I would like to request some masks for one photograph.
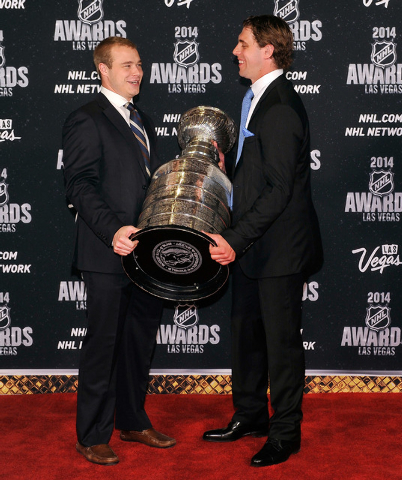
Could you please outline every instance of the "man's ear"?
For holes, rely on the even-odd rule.
[[[274,50],[274,46],[271,44],[267,44],[264,48],[264,53],[266,58],[271,58],[273,56]]]
[[[108,69],[107,65],[103,63],[99,63],[98,69],[99,67],[99,72],[103,75],[107,75],[108,71]]]

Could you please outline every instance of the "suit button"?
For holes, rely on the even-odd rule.
[[[143,185],[142,188],[144,190],[148,189],[147,188],[147,185]]]

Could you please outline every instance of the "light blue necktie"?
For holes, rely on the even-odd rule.
[[[254,96],[253,92],[251,88],[249,88],[246,93],[243,99],[242,106],[241,115],[241,119],[239,135],[238,148],[236,162],[236,166],[238,162],[241,155],[245,136],[244,134],[244,130],[246,126],[247,119],[251,104],[252,100]]]
[[[252,100],[254,96],[253,92],[251,88],[249,88],[246,93],[243,99],[242,105],[241,116],[240,129],[239,134],[238,147],[236,161],[236,166],[241,156],[245,135],[244,132]],[[233,206],[233,187],[231,193],[230,203],[229,207],[232,208]]]
[[[150,176],[150,168],[149,151],[147,145],[143,128],[143,124],[141,119],[137,111],[134,106],[130,102],[126,102],[125,106],[130,112],[130,126],[139,144],[141,152],[143,157],[146,170],[148,175]]]

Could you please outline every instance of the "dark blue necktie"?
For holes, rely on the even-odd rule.
[[[241,117],[240,129],[239,133],[238,148],[236,160],[236,164],[237,164],[241,155],[245,136],[244,133],[244,128],[245,130],[248,114],[251,106],[251,102],[254,96],[253,92],[251,88],[249,88],[244,96],[242,104]]]
[[[141,152],[143,157],[146,170],[150,177],[150,165],[149,152],[145,136],[143,124],[140,116],[134,106],[134,105],[128,102],[124,105],[130,112],[130,127],[136,138],[140,147]]]

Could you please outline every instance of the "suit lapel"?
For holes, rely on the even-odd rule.
[[[138,163],[139,163],[145,177],[148,178],[141,152],[137,141],[133,133],[128,125],[122,116],[103,94],[100,93],[98,97],[98,102],[102,108],[104,114],[107,118],[121,134],[133,150],[133,156]]]
[[[263,93],[254,109],[252,114],[248,125],[250,126],[252,124],[253,120],[255,117],[261,104],[267,97],[276,87],[276,86],[285,81],[286,82],[287,81],[284,73],[283,73],[272,82],[268,86]],[[234,178],[235,173],[239,168],[243,162],[243,161],[242,154],[237,165],[234,165],[233,172],[233,177],[231,178]],[[243,147],[244,149],[244,144]]]
[[[285,74],[283,74],[278,77],[270,84],[268,86],[260,98],[256,106],[250,119],[249,125],[251,123],[261,104],[274,88],[278,85],[286,80]]]

